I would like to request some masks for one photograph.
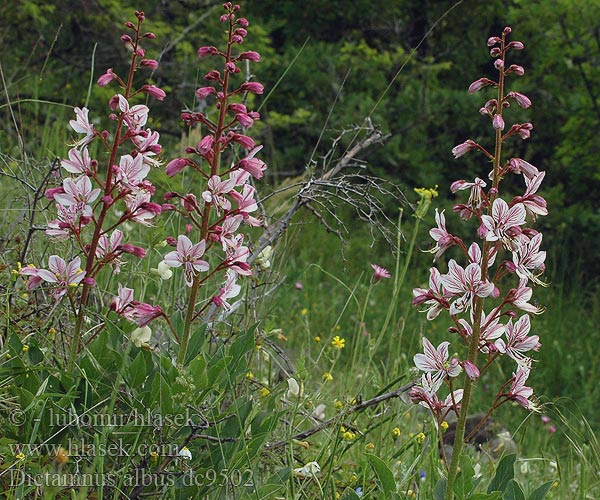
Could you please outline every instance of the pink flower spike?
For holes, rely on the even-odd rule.
[[[474,93],[488,86],[492,86],[496,87],[498,84],[495,82],[487,78],[481,78],[471,83],[468,89],[469,93]]]
[[[470,151],[477,148],[477,144],[472,140],[469,139],[463,143],[460,144],[456,146],[452,149],[452,152],[454,156],[454,158],[458,158],[462,156],[469,151]]]
[[[117,78],[117,76],[112,70],[112,68],[109,68],[106,72],[106,73],[100,76],[97,82],[98,86],[103,87],[107,85],[113,80]]]
[[[438,316],[442,310],[449,309],[450,305],[447,299],[448,296],[444,290],[441,280],[441,276],[438,269],[434,267],[430,268],[429,289],[417,288],[413,289],[413,297],[412,305],[418,305],[423,304],[427,305],[427,320],[433,320]]]
[[[545,270],[544,263],[546,256],[546,252],[540,250],[543,235],[539,232],[527,242],[522,243],[513,253],[513,262],[516,274],[523,280],[529,280],[539,285],[548,286],[536,277]]]
[[[373,277],[374,281],[378,281],[385,278],[391,278],[391,275],[388,270],[376,264],[371,264],[372,269],[374,270]]]
[[[528,335],[531,327],[530,316],[526,314],[519,318],[515,323],[510,318],[506,326],[506,344],[501,338],[497,342],[499,351],[507,355],[519,364],[524,365],[529,363],[529,358],[523,354],[533,350],[538,351],[541,346],[539,340],[539,336],[535,335],[531,336]]]
[[[227,276],[224,285],[220,289],[217,295],[213,296],[213,301],[218,307],[222,307],[229,310],[231,306],[227,299],[233,298],[239,295],[241,288],[241,286],[236,283],[237,278],[237,274],[233,271],[229,269],[227,272]]]
[[[170,267],[177,268],[183,266],[186,285],[191,287],[196,273],[209,270],[209,265],[206,261],[199,259],[203,256],[206,246],[206,241],[202,240],[198,243],[192,244],[191,240],[185,235],[179,235],[177,241],[177,250],[170,252],[164,256],[164,262]]]
[[[535,306],[529,303],[532,297],[533,292],[531,288],[526,286],[528,279],[521,279],[517,288],[509,291],[509,303],[526,312],[533,314],[541,314],[544,310],[544,308]]]
[[[453,315],[461,313],[471,308],[475,297],[488,297],[493,293],[494,285],[489,282],[481,280],[481,269],[478,263],[471,263],[464,269],[452,258],[448,263],[448,273],[441,276],[441,281],[444,288],[450,297],[458,297],[452,303],[450,307],[450,314]]]
[[[431,237],[437,244],[428,252],[434,253],[434,262],[450,247],[455,244],[455,237],[446,230],[445,222],[444,209],[440,213],[436,207],[435,212],[435,220],[438,227],[430,229],[429,233]]]
[[[141,91],[155,98],[160,101],[164,100],[165,96],[166,98],[166,93],[161,89],[153,85],[143,85],[141,89]]]
[[[90,205],[96,200],[102,191],[98,188],[92,189],[91,179],[84,174],[75,180],[69,178],[63,179],[63,187],[64,193],[56,193],[54,197],[55,201],[64,207],[75,206],[80,210],[82,215],[90,217],[94,214]]]

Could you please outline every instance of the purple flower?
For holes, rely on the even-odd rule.
[[[67,172],[75,174],[83,174],[88,173],[91,169],[91,160],[87,146],[80,151],[74,147],[68,151],[69,160],[62,160],[61,165]]]
[[[533,350],[538,351],[541,346],[538,335],[528,336],[531,327],[529,314],[522,315],[513,325],[511,318],[506,325],[506,344],[501,338],[497,342],[499,351],[506,354],[520,364],[528,364],[529,358],[523,354]]]
[[[102,191],[98,188],[92,190],[92,184],[90,178],[84,175],[75,180],[69,178],[63,179],[63,188],[64,192],[55,194],[54,200],[64,207],[76,206],[83,216],[91,217],[93,213],[90,204],[96,200]]]
[[[209,264],[201,258],[205,252],[206,244],[205,240],[201,240],[199,243],[193,244],[187,236],[179,234],[177,242],[177,249],[165,255],[163,261],[170,267],[177,268],[183,266],[186,285],[191,287],[196,273],[209,270]]]
[[[525,385],[530,373],[529,367],[520,365],[517,369],[516,373],[513,373],[513,377],[511,386],[509,390],[504,396],[508,399],[514,400],[526,409],[533,411],[538,411],[537,406],[529,399],[533,394],[533,389]]]
[[[239,293],[242,287],[236,283],[237,278],[237,274],[233,271],[230,268],[227,272],[226,280],[224,284],[220,289],[217,295],[213,296],[213,302],[219,307],[223,307],[228,310],[231,306],[227,300],[227,299],[236,297]]]
[[[492,215],[482,215],[481,220],[486,232],[485,239],[488,241],[496,241],[500,240],[507,249],[515,249],[514,235],[510,233],[512,229],[526,223],[526,211],[523,203],[517,203],[510,208],[506,202],[500,198],[496,198],[492,206]]]
[[[93,140],[95,133],[93,125],[89,121],[88,115],[89,111],[86,107],[83,108],[75,107],[74,110],[76,114],[76,120],[70,120],[69,123],[75,132],[82,134],[85,132],[86,136],[75,144],[78,146],[87,145]]]
[[[376,264],[371,264],[371,266],[374,272],[373,275],[373,280],[378,281],[384,278],[390,278],[391,276],[388,270]]]
[[[473,262],[464,268],[457,264],[455,260],[451,259],[448,264],[449,272],[445,275],[441,275],[441,281],[446,292],[451,296],[458,297],[452,303],[450,307],[450,314],[454,315],[465,311],[472,307],[472,303],[476,296],[481,297],[488,297],[494,292],[494,285],[489,282],[481,280],[481,269],[479,264]]]
[[[84,280],[86,273],[80,268],[81,260],[77,255],[72,261],[67,264],[65,260],[56,255],[51,255],[48,261],[48,270],[35,268],[30,266],[24,268],[20,271],[20,275],[31,276],[27,286],[29,290],[42,281],[57,285],[53,293],[54,297],[58,299],[65,295],[69,287],[76,287]]]
[[[546,251],[539,251],[543,236],[542,233],[537,233],[528,242],[524,242],[512,253],[516,274],[521,278],[525,280],[530,280],[537,284],[545,286],[545,283],[538,279],[534,271],[540,271],[539,274],[545,269],[544,263],[546,256]]]
[[[429,233],[431,237],[437,244],[428,252],[434,253],[434,261],[438,259],[448,248],[455,244],[455,237],[446,230],[444,210],[440,213],[436,207],[435,212],[435,218],[437,226],[438,227],[430,229]]]
[[[444,380],[448,377],[455,377],[459,375],[462,369],[457,359],[454,358],[448,362],[449,357],[448,348],[451,342],[442,342],[436,349],[425,336],[422,340],[424,353],[419,353],[414,356],[414,363],[418,369],[426,373],[430,373],[434,381]]]
[[[442,310],[451,308],[448,299],[447,301],[448,296],[445,292],[442,285],[441,276],[438,269],[434,267],[430,269],[429,289],[417,288],[413,289],[413,299],[412,304],[415,305],[423,304],[427,305],[427,319],[432,320],[438,316]]]

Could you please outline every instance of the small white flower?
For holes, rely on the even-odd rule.
[[[313,410],[312,414],[314,417],[320,420],[324,420],[326,417],[325,413],[326,405],[324,404],[320,404]]]
[[[273,254],[273,249],[269,244],[259,253],[255,260],[256,264],[263,270],[266,270],[270,268],[271,264],[270,260]]]
[[[184,447],[178,452],[178,456],[186,460],[190,460],[192,459],[192,455],[188,447]]]
[[[147,326],[137,328],[131,332],[131,340],[136,347],[141,347],[148,344],[151,338],[151,329]]]
[[[289,398],[293,397],[296,398],[300,397],[301,393],[301,388],[297,381],[293,378],[289,378],[287,381],[288,385],[287,397]]]
[[[163,280],[167,280],[171,278],[173,274],[173,272],[168,264],[164,261],[164,260],[158,263],[157,269],[152,269],[152,271],[156,274]]]
[[[319,472],[320,474],[321,469],[318,463],[313,461],[306,464],[302,467],[293,469],[293,472],[296,477],[303,477],[310,478],[315,477]]]

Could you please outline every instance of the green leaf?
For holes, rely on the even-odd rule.
[[[551,482],[547,482],[542,485],[532,492],[530,496],[529,495],[529,500],[543,500],[545,497],[547,493],[551,488],[553,483]]]
[[[513,479],[508,482],[505,492],[504,491],[503,500],[525,500],[525,495],[522,489],[518,483]]]
[[[447,480],[444,478],[440,478],[436,484],[433,493],[433,499],[436,500],[444,500],[445,498],[445,494],[447,486]]]
[[[458,500],[466,499],[467,497],[472,491],[474,487],[474,477],[475,473],[469,456],[463,455],[460,458],[460,471],[457,475],[454,485],[454,492]]]
[[[195,331],[191,333],[189,340],[186,354],[186,358],[184,362],[185,366],[197,357],[200,352],[201,348],[204,343],[206,336],[206,332],[207,324],[203,324],[200,328]]]
[[[487,492],[490,493],[496,491],[504,492],[509,481],[514,478],[514,466],[516,459],[516,454],[511,454],[503,456],[496,470],[496,473],[489,486]]]
[[[129,384],[132,389],[138,388],[144,381],[146,377],[146,363],[142,352],[140,351],[130,365],[128,371],[128,376]]]
[[[392,472],[384,461],[375,455],[367,453],[366,456],[371,466],[374,470],[378,478],[386,498],[390,498],[392,493],[396,491],[396,483]]]

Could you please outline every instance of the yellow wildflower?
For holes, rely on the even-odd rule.
[[[393,436],[395,437],[399,437],[401,434],[401,432],[399,428],[397,427],[395,427],[392,431]]]
[[[68,450],[62,447],[59,447],[56,453],[56,457],[55,458],[56,462],[60,464],[64,464],[68,462],[69,460],[69,455]]]
[[[329,382],[333,380],[333,375],[329,372],[325,372],[322,377],[325,382]]]
[[[157,452],[153,450],[149,453],[151,462],[154,462],[158,460],[158,452]]]
[[[55,335],[57,332],[55,328],[54,327],[50,327],[48,331],[48,334],[53,335]]]
[[[442,432],[444,432],[448,429],[449,425],[447,421],[443,421],[440,425]]]
[[[25,454],[21,452],[14,456],[18,460],[23,460],[25,458]]]
[[[259,392],[260,392],[261,397],[265,398],[266,397],[270,394],[270,390],[266,387],[262,387]]]
[[[337,349],[343,349],[345,346],[345,339],[341,338],[341,337],[336,335],[333,339],[331,343],[332,346]]]
[[[376,448],[375,447],[374,443],[370,442],[365,445],[365,449],[370,450],[368,451],[372,451]]]
[[[252,371],[248,371],[246,374],[246,378],[250,379],[254,379],[254,375]]]
[[[306,316],[308,314],[308,310],[307,308],[303,308],[300,312],[300,313],[302,316]]]
[[[321,337],[319,336],[315,336],[314,339],[314,341],[318,343],[321,342]]]
[[[422,444],[424,441],[426,437],[424,433],[422,431],[415,436],[415,439],[418,444]]]
[[[334,403],[336,409],[341,410],[344,406],[343,402],[339,401],[341,400],[336,399]]]
[[[26,344],[22,346],[22,352],[26,353],[27,351],[28,353],[29,348],[30,347]]]

